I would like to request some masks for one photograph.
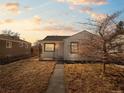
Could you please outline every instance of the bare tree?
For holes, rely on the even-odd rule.
[[[11,36],[17,38],[21,37],[20,36],[20,34],[16,32],[12,32],[11,30],[3,30],[2,33],[4,35]]]
[[[90,20],[90,23],[86,23],[84,24],[89,25],[94,28],[95,27],[96,34],[100,37],[101,40],[100,41],[101,51],[102,55],[101,57],[104,65],[103,66],[103,71],[105,74],[106,64],[106,63],[112,61],[112,56],[113,58],[112,54],[115,52],[113,50],[117,47],[121,45],[123,45],[123,43],[121,42],[116,42],[116,41],[120,41],[121,37],[120,39],[120,35],[124,35],[124,29],[123,22],[120,22],[118,25],[116,21],[117,17],[122,13],[118,11],[119,12],[116,12],[111,15],[105,15],[107,16],[103,19],[99,20],[93,20],[95,19]],[[94,45],[94,42],[89,44],[92,45],[90,46]],[[124,39],[122,40],[123,42],[124,40]],[[117,39],[118,37],[118,40]]]
[[[83,39],[79,41],[80,43],[79,47],[80,45],[80,49],[79,54],[80,54],[82,59],[80,60],[85,61],[96,61],[100,60],[100,57],[102,53],[99,53],[102,51],[100,51],[102,47],[100,46],[102,41],[101,41],[100,37],[94,34],[91,34],[91,36],[90,34],[86,40],[84,39]]]

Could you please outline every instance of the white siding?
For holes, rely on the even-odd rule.
[[[82,59],[81,55],[75,53],[71,53],[70,48],[71,48],[70,45],[72,42],[78,42],[78,45],[80,45],[80,41],[83,40],[87,40],[90,38],[88,37],[95,36],[91,33],[86,31],[82,31],[82,32],[76,34],[71,36],[72,37],[67,38],[62,41],[42,41],[41,43],[42,47],[42,51],[41,58],[44,59],[61,59],[68,60],[77,61],[81,61]],[[55,52],[45,52],[44,49],[44,43],[55,43],[56,44],[55,47]],[[79,50],[80,48],[82,46],[79,46]],[[83,58],[83,59],[87,59],[85,58],[87,57]]]
[[[63,59],[63,53],[64,49],[63,51],[64,48],[63,41],[43,41],[41,42],[42,48],[41,60],[42,59],[51,59],[49,60],[56,59]],[[44,49],[44,43],[55,43],[55,51],[53,52],[45,52]]]
[[[80,45],[80,41],[82,40],[86,40],[90,37],[88,36],[94,35],[86,31],[83,31],[70,37],[64,40],[64,60],[68,60],[77,61],[81,61],[82,59],[79,54],[72,54],[70,51],[70,43],[73,42],[78,42],[79,44]],[[79,51],[80,51],[80,50],[79,49]],[[79,47],[80,47],[80,46],[79,46]]]

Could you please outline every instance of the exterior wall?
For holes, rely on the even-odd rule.
[[[97,55],[93,55],[92,57],[92,55],[89,57],[81,57],[81,54],[80,56],[78,52],[77,54],[75,53],[76,54],[71,53],[71,49],[70,46],[71,42],[78,42],[79,46],[79,51],[82,51],[80,50],[81,46],[81,42],[88,40],[90,37],[94,37],[98,38],[96,36],[86,31],[83,31],[70,37],[66,39],[64,39],[64,60],[78,61],[85,60],[89,61],[94,60],[95,61],[99,60],[99,56]],[[123,42],[124,45],[124,37],[124,36],[120,36],[122,37],[121,40],[119,39],[116,40],[116,42]],[[123,44],[121,47],[121,52],[124,53],[124,46]],[[114,49],[116,50],[111,50],[114,51],[118,51],[118,49]]]
[[[8,41],[10,40],[0,40],[0,58],[12,57],[16,57],[26,55],[30,55],[31,51],[30,53],[31,48],[31,44],[29,43],[23,42],[24,43],[28,45],[27,49],[25,46],[21,47],[20,48],[20,43],[23,43],[21,42],[23,41],[17,42],[15,41],[9,41],[11,42],[12,42],[12,48],[6,48],[6,41]]]
[[[58,60],[64,59],[63,58],[63,53],[64,55],[63,50],[64,52],[63,48],[64,50],[64,45],[63,41],[42,41],[41,44],[42,47],[41,60],[55,60],[53,59]],[[44,46],[45,48],[44,44],[46,43],[55,43],[55,51],[53,52],[47,52],[43,49],[45,49]]]
[[[71,51],[70,47],[70,43],[73,42],[78,42],[79,46],[79,51],[81,51],[80,48],[81,47],[80,44],[82,40],[86,40],[90,37],[89,36],[93,35],[91,33],[84,31],[81,32],[70,37],[64,40],[64,60],[78,61],[80,61],[84,59],[85,60],[90,58],[85,58],[87,57],[84,58],[80,57],[82,56],[78,54],[80,53],[75,54],[77,53],[73,54],[70,52]]]

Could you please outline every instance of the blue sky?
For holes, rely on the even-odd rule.
[[[84,26],[82,26],[77,23],[80,22],[86,22],[88,18],[89,20],[90,18],[95,19],[104,18],[105,16],[105,14],[111,14],[119,10],[124,10],[124,0],[0,0],[0,33],[2,33],[2,30],[10,29],[12,31],[20,33],[20,36],[26,40],[32,42],[32,43],[36,41],[36,40],[43,39],[45,36],[50,35],[71,35],[86,29],[88,29]],[[119,20],[124,20],[124,14],[123,12],[119,18]]]

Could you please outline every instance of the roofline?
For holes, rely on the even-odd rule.
[[[83,31],[79,31],[81,32],[77,32],[76,34],[71,35],[71,37],[80,33]],[[69,37],[67,38],[66,39],[71,38]],[[65,39],[64,39],[64,40],[65,40]]]
[[[31,43],[24,40],[14,40],[8,39],[0,38],[0,40],[10,41],[15,42],[21,42],[30,43],[31,45]]]
[[[61,40],[40,40],[43,41],[63,41],[65,39]]]
[[[82,32],[85,31],[93,35],[98,36],[98,35],[92,33],[86,30],[82,30],[84,31],[77,32],[78,33],[74,34],[71,36],[67,38],[63,39],[64,40],[65,40],[74,36]]]
[[[57,35],[49,35],[47,36],[43,39],[40,41],[57,41],[55,40],[43,40],[49,36],[54,36],[63,37],[67,37],[68,38],[72,36],[68,36],[64,35],[66,36],[61,35],[63,36]],[[59,41],[63,41],[65,39],[61,40],[57,40]]]

